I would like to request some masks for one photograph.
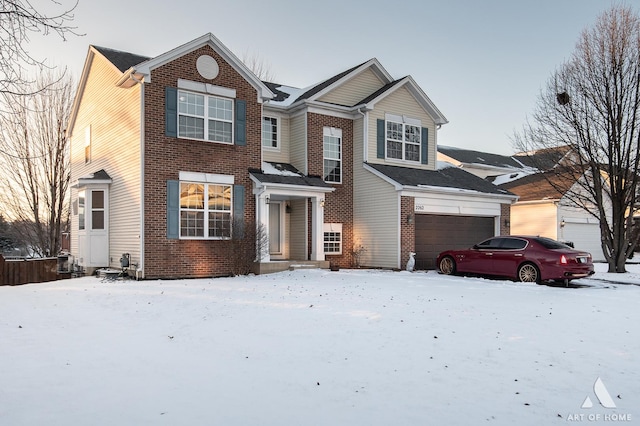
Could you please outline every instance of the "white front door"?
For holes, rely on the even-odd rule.
[[[272,201],[269,205],[269,247],[270,255],[282,255],[281,220],[281,203]]]

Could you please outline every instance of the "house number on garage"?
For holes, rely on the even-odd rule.
[[[415,204],[414,210],[417,211],[424,211],[426,210],[424,205],[420,204]]]

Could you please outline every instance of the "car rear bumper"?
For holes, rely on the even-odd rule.
[[[564,277],[569,278],[582,278],[587,277],[594,274],[596,272],[592,270],[591,271],[581,272],[566,271],[564,274]]]

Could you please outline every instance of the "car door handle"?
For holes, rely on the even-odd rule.
[[[485,255],[487,256],[491,256],[494,254],[491,252],[486,252]]]
[[[516,257],[522,257],[523,255],[524,254],[519,254],[517,253],[513,255]]]

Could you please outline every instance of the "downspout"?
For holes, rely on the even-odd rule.
[[[136,270],[136,280],[144,279],[144,260],[145,256],[144,245],[145,236],[144,227],[145,226],[144,215],[145,210],[144,205],[144,191],[145,161],[144,157],[145,141],[145,100],[144,82],[136,77],[132,71],[129,76],[132,80],[140,85],[140,169],[140,177],[141,181],[140,188],[140,227],[139,244],[140,258]]]

